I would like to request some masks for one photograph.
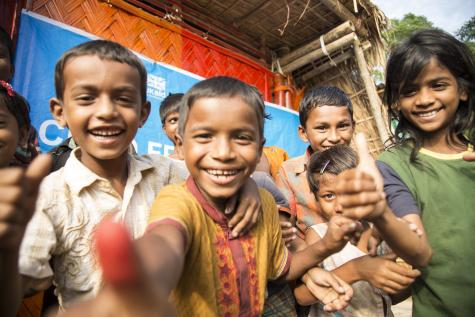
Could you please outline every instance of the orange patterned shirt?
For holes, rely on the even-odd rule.
[[[277,209],[272,196],[264,190],[260,190],[262,209],[257,223],[250,233],[238,239],[230,239],[230,233],[225,216],[210,205],[198,189],[191,176],[186,183],[179,185],[171,185],[163,188],[154,202],[149,222],[149,229],[158,224],[167,224],[176,226],[183,233],[186,243],[186,253],[184,269],[177,286],[171,294],[171,299],[175,306],[179,316],[260,316],[263,309],[267,281],[280,278],[287,274],[290,264],[290,256],[282,240]]]

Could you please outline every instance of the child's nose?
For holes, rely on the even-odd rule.
[[[212,154],[215,159],[224,161],[226,160],[230,160],[235,158],[235,153],[232,146],[231,141],[226,138],[217,138],[215,142],[214,143]]]
[[[328,140],[333,143],[338,143],[340,140],[340,136],[336,128],[334,129],[330,129],[329,131]]]
[[[113,101],[109,98],[107,97],[103,97],[99,99],[98,105],[96,111],[96,115],[99,117],[107,119],[116,117],[118,113],[117,108]]]
[[[430,106],[434,101],[434,97],[432,92],[427,88],[422,88],[417,94],[416,101],[416,105],[421,106]]]

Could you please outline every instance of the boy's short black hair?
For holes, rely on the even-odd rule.
[[[301,126],[305,128],[306,123],[308,119],[310,113],[314,108],[324,106],[339,106],[346,107],[348,110],[351,118],[353,121],[353,107],[351,101],[348,97],[345,92],[340,89],[336,87],[330,86],[325,86],[321,87],[314,87],[306,91],[302,100],[300,104],[299,111],[299,118]]]
[[[1,45],[7,48],[9,55],[10,63],[12,66],[13,68],[13,42],[9,34],[0,26],[0,45]]]
[[[266,117],[264,101],[259,91],[254,87],[247,84],[242,81],[235,78],[223,76],[216,76],[197,83],[184,95],[180,109],[178,131],[179,135],[183,136],[186,122],[187,122],[189,110],[198,99],[203,98],[216,98],[225,97],[230,98],[239,97],[247,104],[251,106],[256,112],[258,120],[258,129],[260,137],[264,140],[264,121]]]
[[[56,97],[61,100],[63,99],[64,81],[64,69],[68,61],[74,58],[84,56],[96,56],[101,59],[115,61],[121,63],[125,63],[136,69],[139,73],[141,84],[140,90],[142,99],[142,104],[146,102],[147,73],[143,64],[137,56],[125,47],[115,42],[104,40],[92,40],[74,47],[65,52],[56,64],[55,71],[55,83]]]
[[[315,152],[310,156],[307,167],[307,180],[311,190],[315,195],[318,191],[319,187],[319,177],[315,177],[315,173],[321,175],[325,173],[329,173],[335,175],[337,175],[346,170],[356,168],[358,161],[356,152],[348,145],[336,145],[322,152]]]
[[[11,97],[10,95],[5,87],[0,83],[0,102],[5,104],[8,110],[15,118],[17,122],[18,126],[20,130],[24,128],[29,131],[31,127],[31,122],[29,114],[30,110],[29,104],[28,104],[27,100],[16,92],[13,91],[13,95]]]
[[[165,122],[166,117],[171,113],[179,111],[180,103],[184,95],[183,93],[171,93],[161,102],[159,110],[160,117],[162,124],[162,126]]]

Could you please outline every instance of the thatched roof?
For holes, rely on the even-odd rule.
[[[388,18],[369,0],[200,0],[164,1],[142,0],[126,0],[130,3],[154,14],[199,33],[218,44],[231,47],[249,56],[267,63],[269,67],[276,58],[284,55],[310,42],[318,39],[329,31],[350,19],[356,28],[356,33],[362,42],[369,41],[371,48],[366,54],[376,59],[380,59],[381,43],[380,30],[386,27]],[[315,67],[320,61],[314,60],[313,65],[306,65],[296,73],[296,79],[309,70],[308,66]]]

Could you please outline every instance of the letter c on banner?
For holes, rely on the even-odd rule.
[[[54,139],[48,139],[46,132],[48,128],[49,127],[53,125],[62,130],[65,127],[61,127],[55,120],[49,119],[51,120],[45,120],[40,126],[39,132],[38,130],[40,140],[46,145],[51,146],[56,146],[60,144],[63,140],[64,139],[59,136],[58,136]]]

